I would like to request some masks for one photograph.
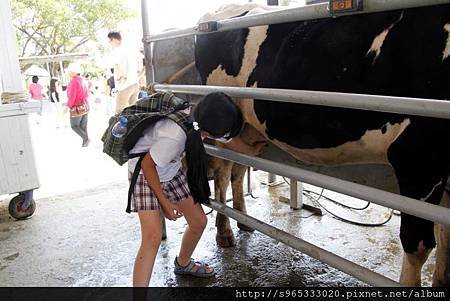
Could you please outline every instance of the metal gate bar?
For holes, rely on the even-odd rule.
[[[225,149],[208,145],[204,145],[208,154],[245,165],[256,167],[258,169],[295,179],[299,181],[304,182],[348,195],[394,209],[435,222],[450,226],[450,209],[392,193],[343,180],[298,168],[289,165],[271,161],[266,159],[258,158],[242,154]]]
[[[209,205],[205,205],[213,209],[242,223],[264,234],[320,261],[329,265],[370,285],[384,287],[400,286],[399,283],[339,256],[288,233],[263,222],[225,205],[214,200],[211,200]]]
[[[401,97],[386,96],[331,92],[326,92],[299,90],[264,88],[233,87],[223,86],[185,85],[175,85],[155,84],[151,87],[156,90],[165,90],[188,94],[195,94],[202,95],[218,91],[225,93],[232,97],[238,97],[269,100],[283,102],[318,105],[375,111],[387,112],[450,119],[450,101],[428,99]]]
[[[323,4],[310,5],[288,9],[279,10],[255,15],[246,16],[223,20],[217,22],[217,31],[225,31],[235,29],[257,26],[307,20],[332,17],[337,15],[331,15],[328,9],[328,3],[321,3]],[[437,5],[450,3],[449,0],[385,0],[364,0],[364,9],[361,11],[344,13],[346,15],[368,13],[410,8],[415,7]],[[147,43],[197,34],[206,34],[209,32],[199,32],[197,26],[178,30],[173,30],[162,33],[151,35],[144,35],[143,43]]]

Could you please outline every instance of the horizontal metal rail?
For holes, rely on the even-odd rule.
[[[400,286],[398,282],[381,275],[339,256],[288,233],[240,212],[216,201],[212,200],[208,206],[213,209],[242,223],[260,232],[297,250],[346,273],[364,282],[373,286],[385,287],[388,286]]]
[[[259,14],[218,21],[217,26],[217,31],[224,31],[242,28],[265,25],[315,19],[333,17],[329,12],[327,3],[322,4],[308,5],[306,6],[280,10]],[[345,13],[345,15],[354,14],[369,13],[424,6],[438,5],[443,4],[450,3],[449,0],[385,0],[364,0],[364,9],[361,11]],[[206,34],[209,32],[199,32],[197,26],[187,28],[178,30],[173,30],[157,34],[144,36],[143,42],[148,43],[169,39],[177,38],[197,34]]]
[[[283,176],[338,192],[374,203],[380,205],[398,210],[402,212],[445,225],[450,226],[450,209],[396,194],[343,180],[313,172],[289,165],[271,161],[266,159],[254,157],[205,144],[205,148],[208,154],[221,158],[232,161]]]
[[[427,99],[385,96],[358,94],[297,90],[262,88],[232,87],[222,86],[186,85],[174,85],[154,84],[152,89],[159,90],[168,90],[174,92],[189,94],[197,94],[202,95],[218,91],[225,93],[232,97],[239,97],[305,104],[320,105],[365,110],[396,113],[401,114],[425,116],[430,117],[450,119],[450,101]]]

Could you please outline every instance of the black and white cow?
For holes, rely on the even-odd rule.
[[[328,91],[450,100],[450,4],[418,8],[254,27],[197,36],[195,51],[197,68],[204,84]],[[331,166],[349,164],[378,163],[390,164],[395,173],[400,194],[423,201],[450,207],[447,188],[450,169],[450,120],[331,107],[274,102],[255,99],[235,99],[247,123],[267,139],[299,160],[312,165]],[[433,232],[434,223],[406,214],[402,214],[400,236],[405,253],[400,280],[403,285],[421,285],[421,267],[438,240],[437,261],[433,285],[450,285],[450,273],[449,228],[445,227],[438,228],[435,236]],[[241,6],[230,6],[204,17],[201,21],[217,20],[263,12],[264,7],[249,4]],[[221,235],[230,235],[229,223],[225,218],[221,224]],[[242,192],[235,192],[233,196],[242,198]],[[242,169],[232,176],[239,179]]]

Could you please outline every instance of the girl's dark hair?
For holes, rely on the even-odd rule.
[[[38,83],[39,79],[39,77],[37,76],[32,76],[32,82],[34,83]]]
[[[198,122],[200,130],[190,129],[187,135],[186,146],[187,176],[188,183],[190,190],[195,202],[209,203],[210,191],[207,174],[207,156],[201,136],[201,130],[206,131],[214,137],[222,137],[226,134],[228,139],[237,136],[242,128],[243,122],[242,114],[239,109],[232,101],[230,97],[221,92],[214,92],[205,96],[194,108],[192,114],[193,121]]]
[[[193,111],[193,119],[198,122],[201,130],[206,131],[214,137],[223,137],[226,135],[228,136],[224,138],[232,138],[238,135],[243,125],[243,118],[240,109],[233,102],[229,96],[221,92],[212,92],[214,93],[207,94],[196,106]]]

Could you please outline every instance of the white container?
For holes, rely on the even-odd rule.
[[[5,194],[18,193],[33,190],[39,187],[39,183],[33,149],[28,118],[28,113],[38,112],[40,104],[37,102],[25,102],[27,103],[4,104],[0,104],[0,195]]]

